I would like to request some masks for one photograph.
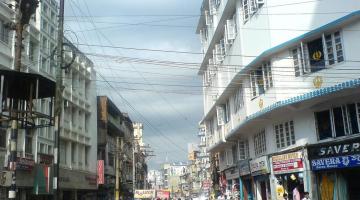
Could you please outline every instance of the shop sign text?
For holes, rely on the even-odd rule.
[[[348,141],[339,143],[337,143],[322,145],[313,147],[309,147],[309,155],[310,159],[315,158],[331,157],[338,156],[351,155],[360,153],[360,143],[359,139],[355,139],[355,140]]]
[[[269,173],[268,161],[266,156],[264,156],[250,161],[250,170],[252,174],[256,176],[257,175],[265,174]]]
[[[294,153],[290,153],[281,155],[274,156],[272,157],[272,161],[273,169],[275,174],[286,173],[292,172],[299,171],[303,170],[304,164],[303,166],[302,156],[302,152],[292,152]]]
[[[320,170],[331,169],[344,168],[359,167],[360,165],[360,154],[355,154],[357,155],[351,155],[334,157],[317,159],[311,160],[312,171],[313,170]]]

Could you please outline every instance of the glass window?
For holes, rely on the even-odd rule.
[[[243,88],[241,87],[239,88],[238,88],[236,92],[233,101],[234,99],[234,114],[236,114],[244,105],[244,99]]]
[[[232,153],[233,163],[236,163],[238,156],[237,149],[237,145],[236,144],[232,146]]]
[[[341,107],[335,107],[337,108],[333,108],[333,112],[334,120],[335,129],[336,137],[343,136],[345,135],[344,118],[343,111]]]
[[[254,140],[254,144],[255,154],[256,156],[261,155],[265,153],[266,153],[266,143],[265,130],[262,130],[262,131],[256,134],[255,133]]]
[[[350,120],[349,120],[350,122],[352,135],[353,134],[359,133],[359,127],[356,108],[356,104],[348,104],[347,107],[348,112]]]
[[[243,160],[249,158],[249,147],[248,140],[241,140],[238,142],[239,148],[239,160]]]
[[[330,111],[328,110],[325,111],[317,112],[316,111],[315,115],[317,126],[318,136],[320,140],[321,140],[333,137],[332,136],[331,121],[330,115]]]
[[[0,128],[0,147],[2,148],[6,148],[6,129]]]

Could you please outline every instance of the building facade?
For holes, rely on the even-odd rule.
[[[143,125],[144,124],[136,122],[138,123],[133,123],[134,133],[134,149],[135,177],[135,189],[146,189],[148,186],[147,178],[148,172],[148,168],[146,160],[147,156],[147,152],[146,148],[149,148],[144,144],[143,139]]]
[[[203,78],[204,116],[200,123],[205,127],[205,139],[207,150],[211,153],[213,196],[225,195],[243,199],[282,199],[285,193],[292,199],[293,194],[309,192],[312,199],[359,199],[358,188],[351,177],[357,177],[359,167],[356,160],[358,155],[357,146],[359,142],[359,66],[357,62],[360,57],[357,46],[360,36],[358,31],[360,15],[359,11],[360,5],[358,1],[349,1],[345,4],[336,0],[308,2],[288,1],[284,3],[274,0],[257,1],[253,0],[204,0],[201,9],[201,15],[197,29],[202,45],[204,55],[199,73]]]
[[[90,199],[96,198],[96,148],[97,142],[96,119],[96,85],[94,81],[96,75],[93,64],[87,57],[72,45],[70,41],[64,40],[75,52],[76,58],[70,68],[63,73],[64,90],[63,94],[64,98],[60,131],[60,170],[59,185],[63,199],[79,199],[83,198]],[[52,0],[45,0],[40,2],[35,14],[31,18],[30,23],[24,30],[22,65],[21,71],[40,74],[54,81],[56,64],[51,56],[57,45],[58,11],[58,1]],[[50,184],[46,192],[40,192],[34,189],[38,183],[38,174],[44,173],[44,165],[49,166],[53,165],[54,135],[54,127],[45,126],[51,122],[43,119],[37,123],[45,125],[28,133],[23,130],[19,130],[18,145],[19,158],[24,158],[29,160],[24,165],[28,171],[18,170],[18,183],[19,191],[17,195],[20,199],[44,199],[51,198],[52,191],[51,172],[47,175]],[[15,13],[11,5],[15,5],[15,1],[8,0],[0,3],[0,61],[0,68],[5,69],[14,69],[15,39],[15,33],[8,28],[6,24],[15,20]],[[43,99],[33,103],[35,111],[50,115],[54,112],[52,106],[53,99]],[[6,188],[1,188],[0,200],[7,197]],[[2,141],[9,141],[9,133],[2,133]],[[69,53],[65,53],[65,62],[69,62],[72,58]],[[4,150],[5,160],[2,166],[6,166],[6,147]]]

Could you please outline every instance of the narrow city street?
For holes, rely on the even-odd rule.
[[[354,0],[104,0],[0,0],[0,200],[360,200],[360,75],[360,0]]]

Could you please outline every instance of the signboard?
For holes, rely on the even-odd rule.
[[[268,160],[266,156],[264,156],[250,161],[250,170],[252,175],[255,176],[270,173],[269,167],[268,164]]]
[[[104,184],[105,180],[104,175],[104,160],[98,160],[97,167],[97,184],[99,185]]]
[[[156,193],[156,198],[164,199],[168,199],[169,200],[170,198],[170,191],[162,190],[157,190]]]
[[[332,157],[348,155],[360,154],[360,137],[355,139],[345,141],[328,144],[325,144],[313,146],[308,147],[308,153],[309,159]]]
[[[249,160],[247,159],[245,160],[240,160],[238,164],[239,170],[239,175],[241,176],[245,176],[250,174],[251,173],[250,169]]]
[[[134,197],[136,199],[150,199],[155,198],[155,190],[135,190]]]
[[[308,154],[311,165],[312,170],[321,170],[342,168],[360,167],[360,138],[353,139],[339,142],[328,143],[319,145],[315,145],[308,147]]]
[[[302,153],[303,152],[300,151],[296,152],[285,154],[274,156],[272,156],[272,163],[274,174],[289,173],[293,172],[302,171],[304,166],[302,158]]]
[[[312,170],[320,170],[333,169],[344,168],[359,167],[360,165],[360,154],[355,154],[357,155],[350,155],[334,157],[327,158],[323,158],[312,160],[311,161],[311,166]]]
[[[30,171],[34,168],[35,164],[35,161],[32,159],[20,157],[17,157],[16,169],[19,170]]]

